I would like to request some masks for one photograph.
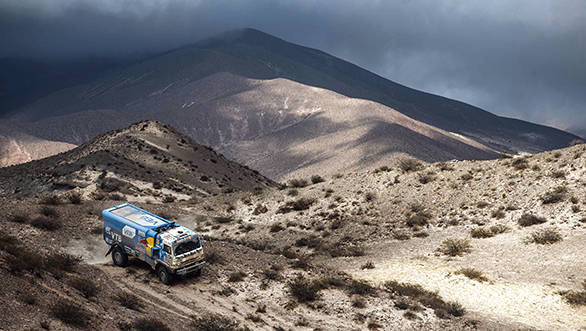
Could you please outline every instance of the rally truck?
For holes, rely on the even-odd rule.
[[[175,275],[182,276],[188,274],[194,274],[199,275],[205,263],[201,238],[193,231],[161,217],[150,213],[131,204],[127,203],[101,211],[104,219],[103,238],[110,247],[106,255],[112,254],[113,263],[118,266],[123,267],[127,265],[129,257],[134,257],[146,262],[154,269],[161,282],[167,285],[171,283]]]

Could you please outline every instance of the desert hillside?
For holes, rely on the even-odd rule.
[[[550,329],[579,330],[585,327],[586,231],[586,146],[581,145],[534,155],[485,161],[460,161],[429,163],[405,157],[395,165],[329,176],[320,174],[292,179],[281,186],[189,140],[161,122],[143,122],[100,137],[69,152],[27,164],[0,169],[1,187],[0,215],[2,241],[0,276],[6,285],[0,292],[7,309],[0,321],[6,328],[175,329],[352,329],[424,329],[439,330]],[[128,201],[194,229],[204,236],[207,264],[201,276],[181,279],[171,286],[162,285],[150,269],[137,261],[126,268],[115,267],[104,255],[107,248],[101,237],[101,210]]]
[[[152,57],[127,66],[93,81],[54,92],[14,111],[8,121],[20,130],[41,139],[66,142],[79,145],[98,135],[140,120],[159,120],[171,125],[192,138],[221,152],[230,158],[257,169],[274,180],[283,180],[296,176],[305,175],[316,169],[323,169],[325,176],[347,171],[367,170],[406,154],[428,161],[445,161],[453,159],[495,159],[500,151],[515,153],[534,153],[568,146],[577,136],[559,130],[522,121],[500,117],[470,105],[408,88],[323,52],[293,44],[253,29],[245,29],[230,32]],[[353,162],[347,165],[335,156],[349,154]]]

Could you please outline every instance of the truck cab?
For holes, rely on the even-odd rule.
[[[156,272],[162,283],[171,284],[174,275],[199,274],[205,263],[204,258],[202,239],[193,231],[161,217],[150,213],[131,204],[126,203],[102,211],[104,222],[103,236],[105,241],[110,247],[106,255],[111,253],[114,264],[122,267],[127,265],[129,257],[137,258],[149,264]]]

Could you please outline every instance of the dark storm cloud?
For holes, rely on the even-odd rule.
[[[494,113],[576,130],[586,127],[586,2],[553,0],[511,1],[442,1],[432,0],[410,1],[281,1],[271,0],[237,1],[213,0],[206,1],[168,0],[55,0],[42,2],[35,0],[11,0],[0,3],[0,31],[2,38],[0,56],[15,55],[50,57],[97,55],[114,56],[161,51],[184,44],[230,29],[245,27],[253,27],[293,42],[320,49],[355,63],[390,79],[413,87],[471,103]]]

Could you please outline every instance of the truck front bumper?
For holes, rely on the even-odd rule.
[[[185,275],[192,272],[195,272],[201,269],[206,262],[204,261],[200,261],[193,264],[174,270],[177,275]]]

